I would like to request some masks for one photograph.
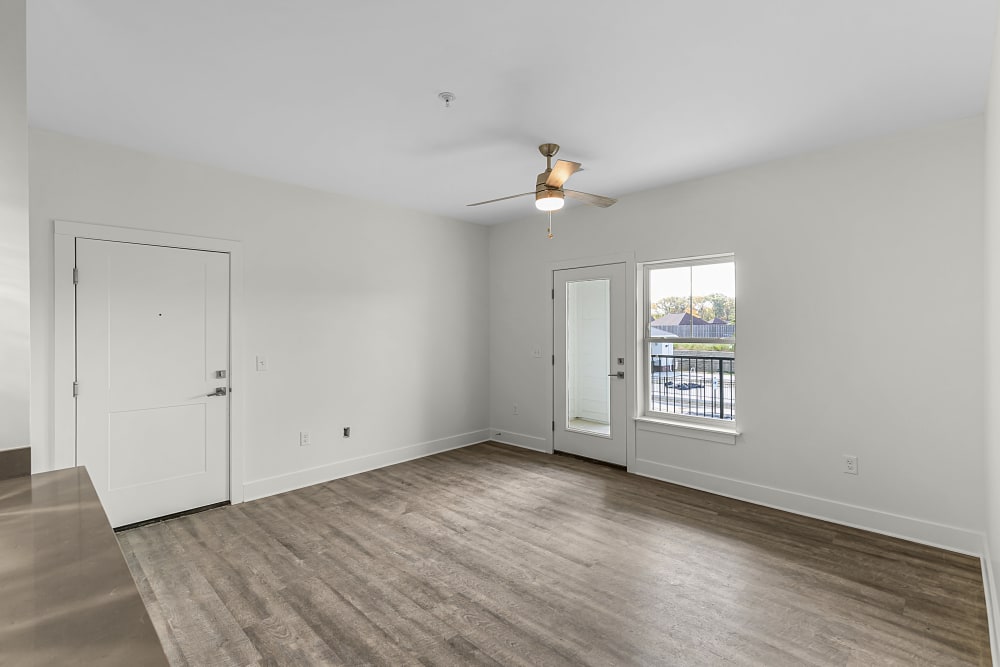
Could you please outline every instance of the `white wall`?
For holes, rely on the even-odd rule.
[[[627,196],[611,209],[575,208],[556,215],[554,241],[546,240],[543,215],[491,228],[491,428],[511,442],[544,449],[550,441],[551,398],[545,394],[548,355],[532,358],[532,345],[552,346],[544,337],[550,313],[550,262],[636,252],[639,261],[736,252],[739,320],[739,427],[742,433],[734,446],[638,430],[635,471],[727,494],[971,552],[979,552],[984,525],[983,436],[983,118],[973,118]],[[843,454],[859,456],[860,476],[841,472]],[[575,187],[595,190],[584,171]]]
[[[987,491],[987,547],[988,565],[987,590],[994,622],[993,653],[997,662],[1000,658],[997,654],[998,645],[996,641],[997,588],[996,573],[1000,572],[1000,485],[1000,349],[995,345],[1000,339],[1000,35],[995,43],[986,119],[986,190],[985,243],[986,291],[985,298],[986,328],[985,399],[986,435],[985,484]]]
[[[249,381],[234,391],[243,393],[247,411],[245,476],[249,498],[443,448],[480,441],[486,437],[488,396],[488,231],[482,227],[326,193],[281,184],[39,130],[31,130],[31,259],[34,357],[32,423],[35,471],[52,466],[53,219],[61,219],[243,241],[245,258],[246,358],[237,360]],[[254,373],[254,354],[266,355],[270,366],[266,373]],[[299,430],[311,431],[313,445],[298,446]],[[352,438],[342,438],[343,426],[352,426]]]
[[[28,192],[28,158],[26,80],[26,28],[25,5],[24,0],[3,0],[0,4],[0,450],[27,447],[29,443],[29,321]]]

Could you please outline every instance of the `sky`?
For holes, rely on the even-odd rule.
[[[650,271],[650,302],[654,303],[659,299],[670,296],[702,296],[718,292],[735,298],[735,266],[733,262],[713,264],[657,269]]]

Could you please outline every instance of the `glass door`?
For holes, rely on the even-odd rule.
[[[621,465],[626,464],[625,425],[625,372],[624,263],[555,271],[554,276],[554,392],[555,419],[554,442],[556,450]]]

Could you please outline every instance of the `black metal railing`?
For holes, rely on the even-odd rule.
[[[735,361],[734,357],[651,354],[650,407],[653,411],[730,420],[735,418]]]

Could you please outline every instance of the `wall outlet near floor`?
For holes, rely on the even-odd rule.
[[[344,427],[343,430],[343,438],[347,438],[351,437],[351,427]]]
[[[310,432],[306,431],[300,431],[299,438],[299,446],[308,446],[312,444],[311,440],[311,436]]]
[[[268,369],[268,363],[266,357],[257,354],[256,359],[256,372],[266,372]]]
[[[513,414],[515,415],[519,414],[519,410],[517,402],[513,403]]]
[[[844,455],[843,460],[843,472],[846,474],[858,475],[858,457],[853,455]]]

